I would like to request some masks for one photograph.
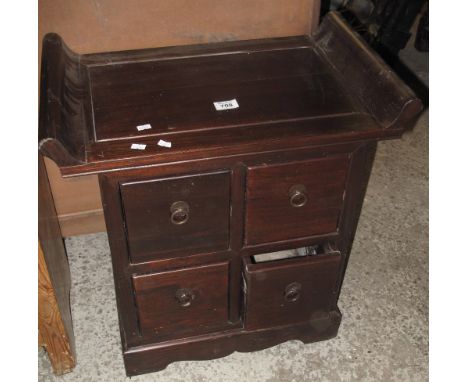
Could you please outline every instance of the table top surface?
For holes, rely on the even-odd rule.
[[[421,103],[415,96],[372,50],[353,32],[336,13],[325,18],[315,36],[299,36],[105,53],[77,55],[69,50],[58,35],[47,35],[44,40],[41,80],[41,96],[39,134],[39,150],[57,162],[63,175],[79,175],[153,164],[224,156],[313,145],[396,138],[401,135],[421,109]]]
[[[147,136],[157,136],[199,130],[209,130],[249,125],[262,125],[274,122],[290,122],[328,116],[339,116],[365,112],[340,85],[327,65],[310,46],[297,47],[293,39],[288,47],[282,50],[258,51],[241,51],[222,55],[149,60],[106,63],[88,67],[93,110],[94,138],[96,142]],[[234,108],[217,110],[214,102],[235,100]],[[152,128],[140,130],[136,127],[143,125]]]

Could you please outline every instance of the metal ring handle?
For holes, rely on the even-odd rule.
[[[186,307],[190,306],[195,297],[194,293],[189,289],[185,288],[181,288],[176,291],[175,297],[180,306],[185,307]]]
[[[286,286],[284,294],[284,300],[287,302],[295,302],[299,300],[301,293],[302,286],[299,282],[294,282]]]
[[[306,187],[305,186],[301,184],[296,184],[298,185],[293,185],[289,190],[289,197],[290,205],[293,207],[301,207],[307,204],[308,200]]]
[[[171,223],[177,225],[181,225],[185,223],[189,220],[189,204],[183,201],[177,201],[172,204],[170,208],[171,216]]]

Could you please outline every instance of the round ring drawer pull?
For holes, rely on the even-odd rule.
[[[289,194],[290,202],[291,206],[296,207],[301,207],[305,205],[308,201],[307,192],[306,193],[306,188],[305,186],[301,184],[296,184],[298,185],[293,185],[289,190]]]
[[[189,289],[185,288],[181,288],[176,291],[175,297],[180,306],[185,307],[186,307],[190,306],[195,297],[194,293]]]
[[[302,287],[300,283],[294,282],[286,286],[284,294],[284,298],[286,302],[295,302],[299,300],[301,293],[301,291]]]
[[[183,201],[177,201],[172,204],[170,208],[171,216],[171,222],[176,225],[181,225],[185,223],[189,220],[189,204]]]

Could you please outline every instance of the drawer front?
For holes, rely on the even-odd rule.
[[[343,157],[324,158],[276,165],[252,167],[248,169],[247,182],[247,194],[245,234],[245,243],[251,245],[337,232],[339,220],[342,209],[349,157]]]
[[[155,336],[161,339],[167,337],[176,338],[182,336],[201,334],[224,327],[228,324],[228,262],[224,262],[205,266],[181,269],[173,271],[136,276],[132,277],[138,314],[140,330],[143,336]]]
[[[341,257],[338,252],[334,254],[288,259],[247,266],[244,270],[245,290],[245,328],[250,329],[255,329],[267,326],[278,326],[301,322],[305,322],[318,318],[322,318],[328,315],[334,295],[339,272],[340,261]]]
[[[230,172],[208,174],[131,182],[120,184],[130,258],[134,263],[177,255],[189,255],[197,252],[221,250],[228,248],[229,232],[230,200]]]

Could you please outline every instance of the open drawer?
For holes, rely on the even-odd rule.
[[[244,259],[245,303],[245,310],[244,323],[247,330],[255,329],[267,326],[278,326],[307,321],[327,316],[332,307],[332,303],[336,290],[341,258],[340,253],[329,244],[296,250],[291,254],[284,252],[278,253],[282,258],[276,260],[277,254],[267,254],[274,260],[266,261],[259,258],[265,255],[248,257]]]

